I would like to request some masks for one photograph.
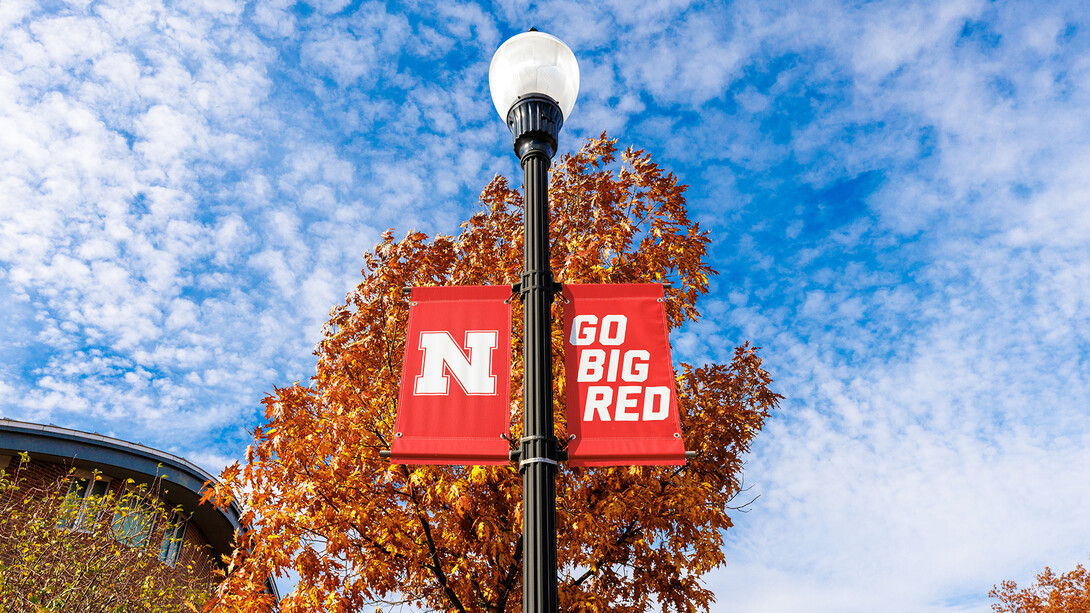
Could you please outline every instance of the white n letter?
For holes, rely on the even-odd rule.
[[[496,377],[493,373],[493,350],[498,346],[498,331],[468,331],[465,335],[465,344],[468,354],[453,339],[447,331],[425,332],[420,333],[419,347],[424,353],[422,373],[415,378],[415,395],[447,395],[449,382],[448,374],[453,375],[467,395],[496,395]]]

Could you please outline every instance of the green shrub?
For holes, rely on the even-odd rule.
[[[181,561],[171,566],[161,559],[191,560],[191,554],[177,536],[178,509],[169,509],[158,499],[157,482],[151,486],[127,481],[120,497],[95,474],[93,478],[76,476],[73,470],[60,482],[46,488],[27,486],[21,475],[29,458],[23,454],[17,467],[0,472],[0,613],[32,613],[62,611],[66,613],[152,613],[199,610],[212,594],[212,582],[191,565]]]

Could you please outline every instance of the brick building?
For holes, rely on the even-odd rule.
[[[131,546],[151,548],[165,565],[192,565],[204,578],[212,578],[214,569],[221,565],[222,556],[231,554],[234,534],[239,528],[239,508],[233,504],[226,510],[198,503],[205,483],[216,478],[183,458],[148,447],[100,435],[55,426],[0,419],[0,468],[11,474],[14,467],[20,464],[20,453],[28,453],[30,460],[19,469],[25,486],[38,489],[63,488],[66,499],[74,503],[67,527],[77,530],[87,519],[83,516],[85,503],[112,493],[115,500],[122,500],[128,491],[141,485],[149,489],[172,512],[169,519],[156,521],[148,514],[134,513],[113,521],[117,539]],[[268,588],[276,595],[276,584],[270,579]]]

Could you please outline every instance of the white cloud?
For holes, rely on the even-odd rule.
[[[259,26],[263,34],[270,36],[287,37],[295,32],[295,19],[290,10],[293,3],[289,0],[271,0],[254,6],[254,20]]]
[[[309,275],[312,249],[295,235],[307,231],[306,224],[284,228],[259,225],[269,201],[256,210],[222,201],[219,184],[225,174],[247,175],[262,150],[254,141],[261,126],[278,126],[261,104],[270,91],[264,60],[274,59],[253,36],[235,32],[240,7],[217,6],[211,13],[191,5],[181,14],[151,3],[129,8],[99,3],[50,16],[31,9],[23,20],[5,20],[2,81],[8,84],[0,98],[7,135],[0,142],[4,160],[0,175],[4,200],[22,204],[0,210],[0,261],[16,296],[35,305],[38,350],[46,356],[6,398],[4,412],[72,425],[125,422],[134,436],[155,438],[172,429],[173,420],[162,419],[203,394],[220,412],[192,430],[191,445],[210,429],[251,414],[274,372],[259,362],[284,352],[277,343],[266,342],[259,353],[223,332],[249,330],[270,322],[245,317],[275,298],[247,285],[247,254],[262,254],[260,244],[272,238],[296,248],[295,270],[273,267],[282,288],[295,274]],[[318,194],[310,173],[342,187],[351,182],[352,169],[333,157],[297,176],[291,189]],[[192,369],[217,363],[234,363],[233,377],[203,381],[204,392],[178,387]],[[293,320],[312,322],[311,303],[284,313],[274,328],[290,327]],[[83,360],[111,359],[111,371],[74,369]],[[292,369],[306,362],[309,344],[298,339]],[[96,359],[71,349],[89,344],[102,354]],[[330,205],[344,194],[326,190],[321,203]],[[292,213],[271,207],[273,219]],[[230,296],[231,309],[222,308],[220,297]]]
[[[318,70],[330,76],[342,87],[357,85],[361,82],[373,85],[380,76],[390,75],[392,67],[383,59],[387,54],[399,52],[410,33],[410,28],[404,16],[387,13],[383,7],[376,3],[370,3],[351,18],[337,21],[331,25],[312,32],[302,47],[301,52],[305,61]]]
[[[1090,344],[1085,288],[1088,265],[1085,168],[1090,130],[1076,121],[1088,93],[1080,57],[1085,41],[1060,43],[1070,11],[976,4],[841,6],[825,2],[795,13],[736,8],[762,38],[751,45],[748,69],[761,75],[738,84],[738,113],[724,116],[706,108],[691,132],[662,121],[663,146],[676,160],[714,155],[710,140],[725,143],[718,154],[738,173],[722,190],[744,204],[730,215],[708,215],[720,231],[715,252],[728,262],[717,297],[703,307],[710,319],[679,333],[674,344],[680,359],[725,359],[723,348],[748,338],[763,346],[778,389],[787,396],[782,412],[759,439],[746,474],[762,496],[728,537],[727,565],[710,583],[719,596],[718,611],[987,611],[987,590],[1005,578],[1025,581],[1047,564],[1063,569],[1085,560],[1087,532],[1078,516],[1090,495],[1085,478],[1089,385],[1080,367]],[[875,192],[841,195],[836,189],[867,172],[880,172]],[[832,190],[827,204],[807,201],[806,190]],[[777,200],[780,188],[802,196],[799,206]],[[794,180],[772,170],[780,163],[793,164]]]

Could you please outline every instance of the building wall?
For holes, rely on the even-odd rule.
[[[48,491],[57,491],[63,494],[67,492],[73,474],[86,476],[87,472],[81,469],[78,473],[72,473],[71,467],[31,456],[30,461],[21,463],[19,456],[0,456],[0,467],[10,476],[14,474],[17,467],[23,491],[33,491],[43,495]],[[201,579],[209,581],[216,579],[215,570],[222,567],[212,554],[208,542],[196,527],[190,523],[186,527],[184,538],[185,543],[175,564],[183,566],[192,566]],[[151,535],[143,546],[157,554],[162,545],[166,523],[158,517],[151,529]],[[107,491],[113,493],[115,499],[121,495],[126,484],[125,480],[114,477],[103,470],[100,475],[110,478]],[[108,523],[114,518],[112,512],[106,512],[98,521]],[[153,483],[146,483],[149,488],[154,487]]]
[[[187,547],[183,549],[177,563],[181,565],[192,565],[202,578],[211,580],[217,578],[215,571],[222,569],[222,564],[208,553],[209,547],[207,542],[196,528],[191,525],[186,528],[185,537]]]

